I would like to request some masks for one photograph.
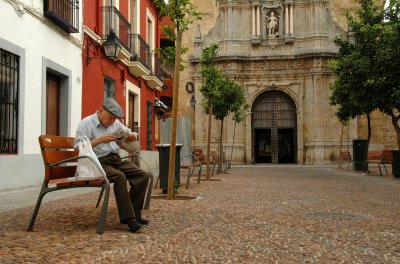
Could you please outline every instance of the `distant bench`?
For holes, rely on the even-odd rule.
[[[371,164],[369,163],[375,164],[373,163],[378,164],[379,171],[381,176],[382,176],[382,173],[381,166],[382,164],[385,169],[387,175],[388,173],[387,169],[385,165],[386,164],[392,164],[392,151],[390,150],[370,150],[372,151],[368,151],[367,164]]]

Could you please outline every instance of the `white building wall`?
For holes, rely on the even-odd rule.
[[[0,190],[39,184],[43,181],[44,169],[37,138],[40,135],[45,133],[46,110],[46,71],[50,69],[63,77],[62,82],[62,100],[68,102],[62,112],[64,134],[73,136],[81,118],[82,43],[82,1],[80,1],[79,33],[73,34],[67,33],[43,16],[43,0],[26,0],[22,1],[12,0],[0,0],[0,48],[20,56],[20,71],[18,127],[18,155],[0,155]]]

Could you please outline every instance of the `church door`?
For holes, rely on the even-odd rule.
[[[258,96],[254,102],[252,108],[252,147],[253,159],[255,163],[297,163],[297,122],[296,107],[290,96],[283,92],[274,90],[275,91],[268,91]]]

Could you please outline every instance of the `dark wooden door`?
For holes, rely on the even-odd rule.
[[[271,90],[259,95],[254,102],[252,108],[252,145],[254,162],[259,163],[292,163],[296,162],[297,138],[296,139],[297,123],[297,118],[296,107],[289,95],[281,91],[275,90]]]
[[[46,135],[60,135],[60,78],[50,73],[47,73],[46,80]]]

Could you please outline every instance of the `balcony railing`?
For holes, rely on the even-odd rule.
[[[154,53],[150,53],[151,61],[151,67],[150,69],[153,75],[157,77],[158,79],[162,81],[168,78],[168,74],[162,69],[163,62],[162,61],[158,55]]]
[[[79,32],[79,0],[44,0],[44,16],[51,20],[63,29],[69,33],[75,33]]]
[[[150,47],[149,46],[143,39],[139,34],[131,34],[131,48],[132,60],[138,61],[143,64],[146,68],[151,69],[150,51]]]
[[[102,6],[103,15],[104,27],[104,32],[103,39],[106,39],[111,29],[114,29],[117,36],[120,41],[123,45],[125,49],[130,50],[130,41],[131,25],[126,19],[119,11],[116,7],[112,6]]]

